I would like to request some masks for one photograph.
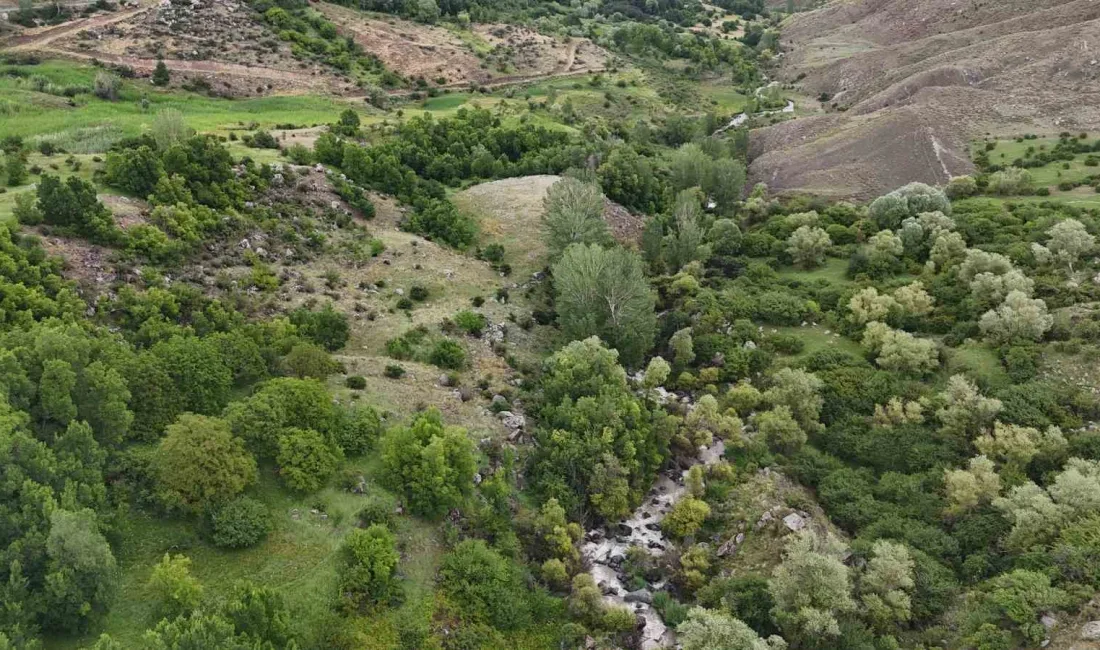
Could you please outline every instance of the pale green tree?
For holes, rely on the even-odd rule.
[[[964,260],[968,249],[965,241],[961,234],[955,232],[941,233],[934,239],[929,255],[929,261],[933,271],[946,269]]]
[[[634,253],[619,248],[605,249],[597,245],[574,244],[568,248],[553,270],[557,309],[562,330],[570,340],[579,340],[595,335],[619,351],[622,360],[629,364],[638,363],[652,345],[656,329],[655,299],[644,274],[641,259]]]
[[[765,401],[775,407],[786,406],[801,428],[808,433],[818,430],[821,426],[819,420],[821,409],[824,403],[820,393],[825,383],[815,375],[800,369],[784,368],[772,375],[772,385],[764,392],[763,397]]]
[[[830,237],[822,228],[814,226],[804,225],[797,228],[790,236],[787,241],[787,250],[796,264],[808,269],[820,266],[825,260],[826,255],[832,244]]]
[[[785,650],[788,646],[782,638],[774,635],[765,640],[746,624],[740,620],[722,612],[696,607],[690,610],[686,620],[677,627],[678,640],[683,650]]]
[[[545,241],[552,257],[556,258],[562,254],[567,247],[574,243],[608,245],[612,240],[606,223],[603,218],[604,198],[598,186],[565,176],[550,187],[543,201],[544,210],[542,224]]]
[[[1010,465],[1022,470],[1041,451],[1057,452],[1065,449],[1068,443],[1058,427],[1049,427],[1044,433],[1035,428],[997,421],[991,430],[984,433],[974,441],[975,446],[982,454],[1003,464]]]
[[[1003,512],[1005,517],[1014,525],[1004,542],[1008,547],[1015,550],[1025,550],[1052,538],[1070,513],[1067,507],[1054,501],[1045,489],[1029,481],[1012,489],[1006,496],[995,499],[992,504]]]
[[[1053,325],[1053,317],[1048,314],[1046,304],[1042,299],[1031,299],[1023,291],[1012,291],[1005,298],[1003,304],[995,310],[987,311],[980,319],[979,326],[986,338],[1001,344],[1024,340],[1039,341]]]
[[[945,214],[951,214],[951,203],[943,191],[922,183],[911,183],[871,202],[869,209],[869,217],[882,229],[896,229],[906,217],[914,217],[923,213],[939,211]]]
[[[711,162],[709,157],[697,143],[687,143],[672,153],[669,158],[670,179],[675,190],[680,191],[694,187],[701,187],[703,183]]]
[[[1100,513],[1100,460],[1087,460],[1079,458],[1070,458],[1062,471],[1057,475],[1048,490],[1055,501],[1072,509],[1075,515]]]
[[[1003,407],[1002,401],[982,396],[975,384],[963,375],[954,375],[948,381],[945,390],[938,395],[942,405],[935,414],[940,421],[945,432],[971,437],[991,426]]]
[[[897,300],[889,295],[881,294],[873,287],[866,287],[852,296],[848,303],[849,320],[857,325],[864,325],[873,321],[885,321],[899,306]]]
[[[1033,294],[1034,286],[1034,281],[1018,269],[1012,269],[1003,274],[980,273],[973,278],[970,283],[971,296],[979,308],[989,308],[1000,303],[1012,292],[1019,292],[1029,297]]]
[[[879,322],[872,322],[866,326],[862,344],[876,354],[876,363],[882,368],[915,375],[925,375],[935,371],[939,365],[939,353],[936,343],[929,339],[920,338],[902,330],[893,329]]]
[[[1093,250],[1096,242],[1095,237],[1089,233],[1082,223],[1072,218],[1058,222],[1047,231],[1049,238],[1047,247],[1058,261],[1065,264],[1071,274],[1074,270],[1074,265],[1082,256]]]
[[[677,366],[682,367],[689,365],[695,360],[695,354],[691,327],[687,327],[676,331],[669,339],[669,347],[673,354],[673,361]]]
[[[946,513],[953,515],[961,515],[981,505],[990,503],[1000,495],[1001,482],[993,461],[985,456],[978,456],[970,459],[967,469],[946,470],[944,479],[947,505]]]
[[[713,200],[722,214],[729,214],[740,199],[746,179],[746,167],[739,161],[728,157],[712,161],[704,177],[702,188],[705,194]]]
[[[878,540],[873,543],[871,555],[864,573],[860,581],[861,600],[867,614],[877,628],[884,631],[889,631],[897,624],[907,622],[911,617],[911,595],[915,587],[914,570],[915,564],[906,546],[887,540]]]
[[[890,230],[882,230],[869,238],[866,247],[867,256],[873,263],[882,264],[894,264],[905,250],[901,238]]]
[[[896,289],[892,295],[900,309],[908,316],[919,317],[929,314],[933,310],[935,301],[933,297],[926,291],[922,282],[914,280],[914,282]]]
[[[831,539],[822,539],[810,530],[805,530],[791,537],[784,550],[782,562],[774,571],[768,587],[774,602],[773,615],[787,638],[810,639],[839,636],[840,629],[837,617],[854,609],[855,603],[851,596],[851,580],[847,568],[840,558],[842,548]]]
[[[643,376],[643,386],[650,391],[665,384],[670,374],[671,370],[670,364],[661,357],[658,356],[651,359],[647,366]]]
[[[885,404],[876,404],[872,422],[877,426],[887,428],[909,424],[920,424],[924,422],[924,404],[920,401],[904,401],[898,397],[893,397]]]
[[[671,272],[675,272],[692,262],[698,260],[704,261],[709,255],[709,248],[704,245],[705,233],[701,225],[702,211],[700,206],[701,198],[697,190],[688,189],[679,193],[674,201],[673,218],[676,225],[675,230],[665,237],[664,260]]]

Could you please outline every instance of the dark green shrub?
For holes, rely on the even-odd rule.
[[[466,350],[458,343],[449,339],[442,339],[435,344],[429,354],[428,361],[432,364],[445,369],[458,370],[464,367],[466,362]]]
[[[480,336],[482,332],[488,324],[488,320],[483,314],[468,310],[464,310],[455,314],[454,321],[455,325],[467,334],[473,336]]]
[[[388,364],[382,373],[387,377],[393,379],[398,379],[404,376],[406,372],[403,366],[396,364]]]
[[[356,375],[356,376],[348,376],[345,382],[347,387],[354,390],[363,390],[366,386],[366,381],[365,377]]]
[[[263,540],[272,528],[271,515],[265,505],[254,499],[242,496],[230,501],[213,512],[210,517],[212,530],[212,540],[215,545],[225,548],[244,548],[253,546]]]

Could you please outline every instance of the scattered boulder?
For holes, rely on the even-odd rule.
[[[1081,628],[1080,639],[1088,641],[1100,641],[1100,620],[1095,620],[1087,623]]]
[[[629,603],[632,602],[637,603],[652,604],[652,595],[648,590],[640,589],[636,591],[628,592],[624,597],[624,601]]]
[[[806,525],[805,519],[797,513],[791,513],[783,518],[783,523],[790,531],[795,532],[803,530]]]

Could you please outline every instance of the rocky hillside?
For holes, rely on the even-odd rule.
[[[1096,100],[1100,87],[1100,4],[1091,0],[1018,0],[994,3],[981,0],[836,0],[814,11],[795,15],[784,25],[782,42],[785,52],[779,77],[822,101],[825,114],[764,129],[754,134],[752,176],[777,191],[808,190],[841,197],[871,197],[908,180],[942,183],[951,175],[971,171],[966,143],[985,133],[1049,132],[1087,130],[1100,127],[1100,112]]]

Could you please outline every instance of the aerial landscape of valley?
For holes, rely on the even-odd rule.
[[[1028,648],[1100,650],[1100,1],[1077,0],[0,0],[0,650],[1008,650]]]

